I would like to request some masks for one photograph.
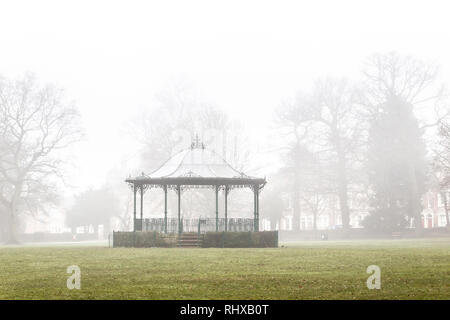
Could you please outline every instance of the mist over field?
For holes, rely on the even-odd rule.
[[[408,298],[450,298],[448,284],[450,224],[450,23],[446,1],[317,1],[311,2],[279,1],[5,1],[0,2],[0,258],[0,299],[23,298],[75,298],[149,299],[204,298],[233,299]],[[70,258],[79,258],[81,271],[88,269],[91,277],[75,296],[61,290],[32,266],[36,258],[50,268],[77,266]],[[124,264],[133,270],[142,268],[129,255],[156,271],[155,278],[143,278],[156,291],[148,292],[145,286],[108,292],[100,264],[108,268],[108,276],[115,277]],[[379,265],[390,281],[382,295],[365,291],[366,268],[376,271]],[[42,287],[32,291],[16,282],[22,259],[30,263],[23,267],[33,279],[41,279]],[[179,248],[142,251],[132,248],[105,251],[110,247],[194,247],[192,255]],[[124,289],[136,277],[129,273],[120,279]],[[164,286],[171,280],[180,293]],[[305,258],[304,265],[297,264],[299,255]],[[196,259],[206,262],[197,270]],[[230,264],[218,262],[222,254]],[[201,280],[191,284],[192,274]],[[432,268],[436,272],[420,277]],[[175,267],[171,261],[188,269]]]
[[[425,6],[420,2],[381,3],[370,7],[356,1],[321,1],[309,4],[256,2],[218,4],[205,1],[154,3],[138,2],[128,5],[118,2],[78,3],[7,1],[2,4],[0,28],[3,43],[0,55],[2,130],[1,195],[2,239],[6,240],[13,223],[18,232],[81,232],[128,230],[131,223],[131,194],[124,181],[130,175],[149,174],[178,152],[189,147],[197,134],[207,148],[216,152],[235,168],[249,175],[267,177],[268,184],[261,195],[261,221],[267,229],[307,229],[363,226],[363,222],[380,229],[421,225],[428,227],[428,214],[432,215],[430,228],[449,224],[446,209],[448,154],[448,93],[449,67],[448,24],[442,2]],[[183,203],[184,216],[209,216],[213,214],[212,191],[189,191],[189,200]],[[234,192],[229,214],[245,217],[252,212],[252,197],[244,192]],[[147,217],[161,217],[162,196],[152,189],[145,201]],[[41,120],[59,120],[45,128],[40,127]],[[374,226],[382,218],[388,220],[384,225]],[[77,209],[88,205],[89,211]]]

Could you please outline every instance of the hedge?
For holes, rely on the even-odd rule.
[[[32,233],[23,233],[18,236],[20,242],[61,242],[84,241],[90,241],[99,239],[98,233],[85,233],[73,234],[70,232],[59,233],[39,232]]]
[[[261,232],[207,232],[204,236],[203,243],[202,247],[208,247],[241,248],[255,248],[274,247],[278,247],[278,231],[263,231]]]
[[[255,248],[278,247],[278,231],[265,231],[261,232],[208,232],[203,235],[202,247],[206,248],[210,247],[223,248]],[[113,247],[136,247],[140,248],[149,247],[176,247],[178,238],[177,234],[165,234],[154,231],[152,232],[113,232]]]
[[[375,232],[362,228],[351,228],[347,230],[343,229],[311,230],[279,230],[279,239],[284,242],[287,241],[300,241],[323,240],[321,235],[325,235],[327,240],[335,241],[336,240],[349,240],[372,239],[393,239],[393,232],[385,233]],[[420,229],[410,228],[406,228],[398,232],[399,234],[399,238],[407,239],[420,238],[431,238],[446,237],[450,236],[450,228],[442,227],[438,227],[436,228],[424,228]]]
[[[177,239],[176,235],[172,234],[167,234],[156,232],[113,232],[113,247],[176,247],[177,243]]]

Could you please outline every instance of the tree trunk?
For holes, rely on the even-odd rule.
[[[103,234],[104,232],[103,236],[106,237],[108,236],[111,231],[110,228],[111,230],[111,225],[110,220],[111,219],[107,218],[104,223],[103,226]]]
[[[449,214],[448,201],[447,197],[446,192],[442,191],[441,194],[442,200],[443,198],[444,207],[446,218],[446,226],[449,227],[450,227]]]
[[[319,201],[320,203],[319,195],[317,194],[315,194],[315,200],[314,207],[311,208],[313,213],[313,230],[317,231],[317,218],[319,210]]]
[[[17,225],[14,212],[12,208],[11,207],[8,222],[8,227],[7,231],[6,244],[16,244],[20,243],[17,237]]]
[[[300,201],[299,193],[300,193],[299,181],[297,172],[295,173],[294,182],[294,187],[292,200],[293,202],[293,230],[295,230],[299,231],[300,229]]]
[[[336,147],[338,158],[338,170],[337,174],[338,178],[338,194],[341,214],[343,227],[345,229],[350,229],[350,223],[349,225],[350,220],[349,216],[350,214],[350,210],[348,204],[348,185],[346,168],[346,164],[345,155],[339,142]]]
[[[6,244],[18,244],[19,242],[17,235],[18,231],[18,227],[17,210],[19,200],[20,190],[20,185],[15,185],[14,192],[13,196],[10,203],[9,213],[8,226],[8,234],[6,242]]]
[[[313,214],[313,230],[317,230],[317,211],[314,211]]]

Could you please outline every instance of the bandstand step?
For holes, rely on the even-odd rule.
[[[187,248],[188,247],[201,247],[202,243],[203,242],[201,236],[199,239],[198,234],[194,233],[184,233],[178,236],[177,245],[179,247]]]

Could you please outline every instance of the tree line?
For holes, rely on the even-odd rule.
[[[350,228],[351,211],[349,197],[353,200],[363,197],[363,209],[368,213],[362,223],[365,228],[385,232],[401,229],[407,226],[421,228],[422,196],[427,189],[438,188],[443,196],[448,224],[448,189],[449,185],[448,146],[448,118],[449,114],[448,95],[443,84],[439,82],[439,68],[410,56],[402,56],[396,53],[374,54],[366,60],[359,79],[351,81],[344,78],[325,78],[317,80],[310,91],[301,93],[292,101],[284,102],[276,112],[279,140],[283,142],[280,152],[283,165],[278,172],[278,177],[290,182],[289,191],[292,201],[294,229],[299,229],[300,218],[302,209],[313,213],[315,229],[317,217],[323,208],[337,207],[342,219],[342,228]],[[336,198],[338,203],[331,203]]]
[[[317,228],[317,218],[330,207],[339,211],[343,228],[349,228],[353,207],[358,201],[367,214],[363,222],[364,227],[380,231],[392,231],[408,226],[421,227],[422,197],[426,190],[433,190],[442,196],[448,225],[448,191],[450,184],[450,130],[448,92],[441,81],[439,67],[409,56],[402,56],[396,53],[375,54],[366,59],[358,79],[324,77],[313,81],[310,89],[301,91],[292,99],[284,101],[274,108],[274,119],[276,143],[270,152],[278,157],[277,169],[269,173],[266,168],[252,166],[254,150],[245,133],[245,121],[231,117],[223,109],[203,100],[184,87],[174,86],[157,95],[157,104],[142,111],[129,125],[129,134],[142,142],[139,154],[142,169],[150,172],[184,146],[182,139],[191,139],[197,134],[238,170],[267,175],[268,184],[262,194],[261,213],[275,224],[286,209],[285,197],[289,197],[293,215],[293,229],[300,229],[300,219],[305,212],[313,214],[313,228]],[[83,134],[77,109],[65,96],[63,90],[51,85],[42,85],[30,74],[19,80],[0,78],[0,230],[4,240],[14,242],[25,217],[45,213],[50,205],[57,205],[59,187],[64,183],[65,171],[68,162],[64,151],[80,140]],[[106,181],[104,190],[88,190],[76,196],[74,206],[65,210],[68,216],[67,223],[72,225],[105,223],[112,216],[117,216],[124,226],[129,226],[131,200],[121,179],[113,183]],[[213,195],[201,189],[184,203],[183,212],[207,216],[214,213]],[[247,205],[251,207],[246,196],[236,194],[229,210],[238,212]],[[151,209],[158,209],[161,204],[153,200]],[[103,207],[98,203],[107,203],[108,207]],[[120,171],[119,177],[128,174]]]

